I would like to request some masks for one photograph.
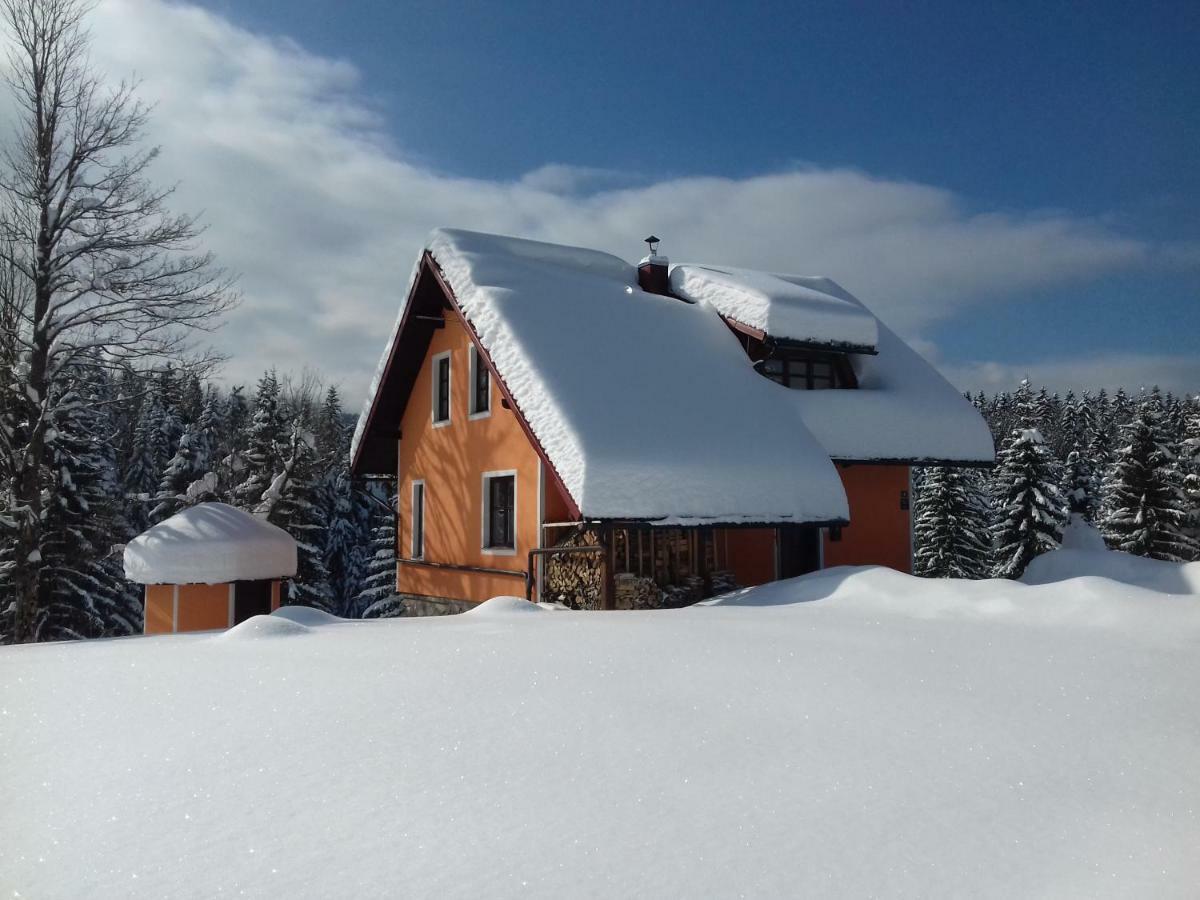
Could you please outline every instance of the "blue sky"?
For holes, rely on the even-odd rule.
[[[981,364],[999,364],[989,378],[1011,379],[1022,367],[1068,383],[1139,360],[1121,379],[1161,380],[1179,389],[1200,372],[1192,337],[1200,323],[1200,78],[1200,3],[955,3],[603,4],[318,2],[314,0],[210,0],[205,21],[149,0],[108,0],[107,16],[155,23],[213,48],[187,68],[241,115],[249,105],[292,126],[303,94],[317,121],[357,134],[385,163],[421,174],[421,181],[395,197],[417,223],[451,224],[591,242],[630,257],[637,253],[635,227],[655,229],[678,255],[729,253],[710,261],[815,268],[847,284],[961,382],[979,381]],[[730,239],[691,229],[690,220],[712,216],[717,195],[791,173],[797,208],[756,215],[753,203],[731,204]],[[505,191],[513,185],[541,192],[510,221],[441,190]],[[643,200],[628,220],[629,247],[611,245],[621,232],[588,227],[583,211],[623,209],[625,188]],[[853,240],[834,245],[837,231],[869,233],[856,260]],[[918,226],[888,244],[889,216]],[[134,63],[151,83],[164,57]],[[317,302],[317,320],[339,328],[338,315]],[[843,214],[838,204],[855,207],[846,222],[811,232]],[[271,110],[272,84],[293,97]],[[172,116],[172,93],[164,87],[159,109]],[[415,256],[399,230],[395,253]],[[897,300],[891,315],[887,287],[895,284]],[[908,269],[896,261],[914,247]]]

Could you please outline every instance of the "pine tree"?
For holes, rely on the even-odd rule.
[[[297,423],[293,427],[286,461],[262,496],[262,501],[255,511],[286,531],[297,541],[297,575],[292,583],[290,602],[333,612],[337,612],[330,588],[330,577],[325,565],[325,549],[327,541],[327,520],[318,496],[316,457],[314,448]]]
[[[997,577],[1018,578],[1036,555],[1059,547],[1067,518],[1066,503],[1060,488],[1062,477],[1061,467],[1050,452],[1038,429],[1015,429],[1006,447],[1001,451],[994,479],[995,506],[999,519],[993,528],[995,552],[993,574]]]
[[[337,387],[329,387],[322,406],[318,414],[315,432],[316,452],[324,463],[330,464],[348,453],[348,435]]]
[[[142,616],[138,593],[124,578],[119,559],[112,550],[126,528],[122,522],[109,408],[102,404],[105,383],[101,373],[79,367],[65,393],[56,399],[51,471],[42,548],[45,575],[37,629],[38,640],[57,640],[140,633]]]
[[[264,492],[269,488],[282,462],[281,449],[285,442],[285,431],[278,407],[280,387],[276,374],[272,370],[263,376],[258,385],[253,418],[247,430],[245,447],[230,464],[231,473],[242,479],[233,491],[234,502],[244,507],[253,509],[262,501]]]
[[[371,513],[372,524],[370,546],[370,553],[355,605],[360,618],[373,618],[400,615],[403,611],[403,604],[396,595],[396,535],[394,514],[387,509],[373,509]],[[396,502],[394,496],[387,505],[394,510]]]
[[[1110,547],[1130,553],[1162,560],[1179,561],[1191,559],[1195,554],[1195,544],[1186,532],[1188,516],[1181,475],[1163,426],[1161,401],[1153,395],[1142,404],[1133,418],[1122,430],[1122,445],[1106,479],[1102,531]]]
[[[358,589],[359,572],[355,549],[360,541],[348,468],[344,465],[329,468],[322,477],[321,500],[327,523],[324,552],[324,558],[334,607],[343,615],[350,609]]]
[[[204,404],[198,418],[186,427],[175,454],[167,466],[155,498],[157,504],[151,512],[151,521],[158,522],[187,507],[203,502],[218,499],[218,479],[216,474],[214,457],[217,442],[215,397],[211,397]]]
[[[157,495],[162,473],[171,456],[168,416],[157,391],[152,385],[142,401],[141,409],[134,432],[133,456],[125,475],[125,489],[128,500],[127,517],[135,533],[145,530],[151,523],[151,500]]]
[[[1095,522],[1099,507],[1099,499],[1095,470],[1089,457],[1083,453],[1073,450],[1068,455],[1064,470],[1064,486],[1070,512],[1081,517],[1090,524]]]
[[[975,473],[958,468],[936,467],[925,469],[914,522],[915,560],[916,574],[927,577],[976,579],[986,577],[990,561],[990,537],[987,524],[987,509]]]

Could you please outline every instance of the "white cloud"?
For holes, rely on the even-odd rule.
[[[989,361],[966,364],[939,363],[939,370],[960,389],[972,392],[982,390],[988,393],[1013,390],[1025,377],[1034,385],[1043,385],[1062,394],[1071,389],[1077,393],[1085,389],[1094,391],[1102,387],[1112,390],[1122,387],[1131,392],[1156,386],[1178,394],[1196,394],[1200,387],[1200,357],[1128,353],[1096,354],[1085,358],[1070,358],[1017,363]]]
[[[115,76],[138,72],[144,96],[156,104],[152,137],[163,145],[159,177],[179,180],[178,209],[203,212],[209,245],[228,268],[241,273],[245,302],[216,340],[232,357],[227,376],[249,382],[266,366],[317,366],[345,385],[351,406],[357,403],[392,321],[413,260],[431,226],[446,224],[595,246],[635,259],[651,230],[664,238],[663,249],[675,257],[831,275],[865,300],[907,335],[974,304],[1151,264],[1174,252],[1111,230],[1105,223],[1060,213],[972,214],[954,194],[933,186],[878,178],[855,170],[803,168],[738,179],[691,177],[652,182],[604,171],[544,164],[513,183],[455,177],[409,161],[386,135],[350,64],[313,55],[288,41],[256,36],[198,8],[149,0],[106,0],[94,13],[95,58]],[[421,123],[399,121],[399,134]]]

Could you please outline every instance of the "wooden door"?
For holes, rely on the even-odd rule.
[[[779,552],[779,575],[781,579],[794,577],[818,570],[820,566],[820,529],[809,526],[780,526],[778,530]]]

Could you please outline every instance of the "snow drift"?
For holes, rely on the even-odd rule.
[[[706,606],[656,612],[525,614],[515,599],[491,603],[484,614],[308,627],[300,639],[238,641],[198,635],[0,648],[0,835],[0,889],[27,897],[135,897],[243,895],[251,897],[422,896],[1194,897],[1200,878],[1200,728],[1195,711],[1200,671],[1200,597],[1167,595],[1094,577],[1057,584],[933,581],[870,568],[833,570],[732,595]]]

